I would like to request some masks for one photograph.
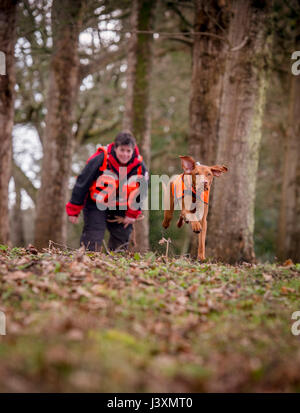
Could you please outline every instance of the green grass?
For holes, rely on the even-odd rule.
[[[299,351],[300,337],[291,335],[292,313],[299,310],[300,282],[300,265],[282,266],[271,264],[229,266],[223,264],[199,263],[183,258],[167,260],[154,254],[115,254],[110,256],[100,253],[83,254],[80,250],[72,254],[54,250],[50,253],[31,255],[21,248],[10,248],[0,245],[0,310],[6,314],[7,335],[0,337],[0,391],[91,392],[203,392],[219,391],[242,392],[265,391],[300,391]]]

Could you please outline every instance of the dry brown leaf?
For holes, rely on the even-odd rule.
[[[91,289],[92,292],[97,295],[103,295],[105,290],[106,290],[105,286],[101,284],[96,284],[92,286]]]
[[[181,305],[185,305],[188,300],[189,299],[185,296],[179,296],[177,299],[177,303],[179,303]]]
[[[264,280],[268,282],[268,281],[272,281],[273,279],[272,275],[271,275],[264,273],[263,272],[263,276]]]
[[[31,244],[29,244],[26,249],[26,251],[32,254],[36,255],[38,254],[38,250]]]
[[[199,313],[202,314],[208,314],[210,311],[211,310],[207,307],[200,307],[198,310]]]
[[[283,264],[283,266],[288,266],[286,267],[293,266],[294,265],[293,261],[291,259],[287,259]]]
[[[138,281],[143,284],[150,285],[155,285],[155,282],[153,280],[147,279],[139,279]]]
[[[81,341],[83,339],[84,335],[82,331],[78,329],[74,328],[67,332],[66,337],[70,340],[77,341]]]
[[[86,289],[80,286],[78,287],[77,287],[75,291],[76,291],[76,293],[80,296],[85,296],[83,297],[89,298],[91,297],[91,293],[86,290]]]
[[[293,288],[291,288],[283,286],[281,288],[281,293],[284,294],[294,293],[295,291],[295,289]]]
[[[199,288],[199,284],[194,284],[190,286],[187,290],[186,294],[188,295],[192,295],[197,292],[198,288]]]
[[[214,303],[213,303],[211,299],[207,299],[206,304],[208,307],[208,308],[213,309],[217,308],[216,307]]]
[[[263,298],[267,300],[271,299],[271,291],[269,290],[267,290],[264,295]]]
[[[28,273],[21,271],[17,271],[10,273],[2,278],[4,278],[4,280],[12,280],[14,281],[23,279],[27,277],[28,277]]]
[[[22,257],[18,259],[17,258],[15,262],[16,262],[18,266],[24,265],[29,263],[30,261],[31,260],[27,257]]]
[[[89,301],[88,305],[88,308],[95,310],[99,309],[103,309],[107,308],[107,301],[105,299],[98,297],[94,297]]]

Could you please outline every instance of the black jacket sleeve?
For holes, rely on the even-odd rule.
[[[104,160],[104,156],[103,152],[91,159],[86,165],[80,174],[77,178],[75,185],[72,192],[70,203],[77,205],[83,205],[86,196],[92,183],[97,179],[100,174],[99,168],[102,164]]]

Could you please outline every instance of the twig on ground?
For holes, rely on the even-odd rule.
[[[105,240],[103,240],[103,245],[108,255],[112,255],[111,254],[107,247]]]
[[[166,253],[165,255],[166,259],[168,259],[169,245],[171,243],[171,239],[169,238],[167,239],[163,237],[159,242],[160,246],[161,245],[165,243],[167,243],[166,249]]]

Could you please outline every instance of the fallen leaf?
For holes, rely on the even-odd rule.
[[[197,292],[198,288],[199,288],[199,284],[194,284],[190,286],[187,290],[187,295],[190,295],[188,296],[192,295]]]
[[[79,286],[80,287],[77,287],[76,291],[79,296],[83,296],[89,298],[91,297],[91,293],[90,293],[85,289],[83,287]]]
[[[83,332],[81,330],[77,329],[74,328],[74,329],[69,330],[66,335],[67,338],[74,341],[79,341],[83,339]]]
[[[177,302],[182,305],[185,305],[188,299],[186,296],[180,296],[177,298]]]
[[[281,288],[281,293],[284,294],[294,293],[295,291],[295,289],[293,288],[291,288],[283,286]]]
[[[38,254],[38,250],[31,244],[29,244],[26,249],[26,251],[32,254],[36,255]]]
[[[272,281],[273,279],[272,275],[267,274],[263,273],[263,276],[264,280],[268,282],[268,281]]]
[[[106,289],[103,285],[99,284],[96,284],[91,287],[91,290],[94,294],[99,295],[103,294]]]
[[[291,259],[287,259],[283,264],[283,266],[288,266],[286,267],[293,266],[294,265],[293,261]]]
[[[14,280],[14,281],[23,279],[27,277],[28,275],[28,273],[21,271],[17,271],[10,273],[2,278],[6,280]]]

